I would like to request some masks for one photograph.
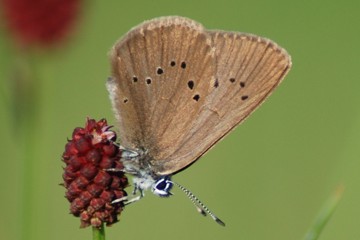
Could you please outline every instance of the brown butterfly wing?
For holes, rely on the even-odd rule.
[[[107,84],[113,106],[118,123],[121,143],[124,147],[136,149],[143,149],[146,154],[144,165],[154,165],[154,173],[160,173],[159,167],[164,162],[180,148],[187,133],[190,132],[203,105],[211,89],[209,83],[215,74],[215,60],[211,37],[206,33],[201,25],[189,19],[178,17],[165,17],[146,22],[131,30],[123,39],[116,43],[110,53],[112,68],[112,75]]]
[[[119,41],[111,51],[112,77],[107,83],[114,110],[119,123],[121,144],[125,147],[142,149],[146,152],[145,165],[150,165],[153,172],[158,175],[167,175],[177,172],[195,161],[226,135],[260,105],[281,81],[291,67],[290,57],[285,51],[269,40],[248,34],[204,30],[201,25],[189,19],[178,17],[167,17],[148,21],[130,31],[123,40]]]
[[[170,174],[179,171],[196,160],[206,152],[254,111],[279,84],[291,67],[291,60],[286,51],[269,40],[248,34],[216,31],[209,31],[208,33],[212,38],[215,51],[216,67],[215,81],[211,83],[211,90],[206,97],[206,102],[197,116],[193,116],[196,120],[186,137],[182,139],[182,144],[172,155],[165,159],[158,161],[158,173],[164,175]],[[210,80],[202,77],[201,81],[208,81]]]

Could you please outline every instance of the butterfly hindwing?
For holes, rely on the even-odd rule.
[[[208,33],[212,38],[212,43],[215,50],[215,80],[209,93],[206,97],[206,102],[198,116],[195,116],[197,120],[191,130],[183,140],[183,145],[174,154],[164,161],[162,165],[164,170],[161,174],[167,174],[178,171],[195,161],[244,120],[259,106],[281,81],[291,67],[291,62],[290,57],[285,51],[270,40],[248,34],[217,31],[209,31]]]

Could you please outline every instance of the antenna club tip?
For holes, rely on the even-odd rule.
[[[225,223],[219,219],[218,218],[214,220],[220,225],[225,227]]]

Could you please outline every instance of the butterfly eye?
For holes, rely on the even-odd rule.
[[[161,180],[161,181],[156,184],[155,188],[158,190],[164,191],[166,189],[167,185],[166,181],[162,179]]]
[[[173,194],[170,191],[173,185],[173,184],[169,179],[168,177],[163,177],[165,178],[160,178],[154,185],[152,190],[154,194],[155,194],[161,197],[167,197]]]

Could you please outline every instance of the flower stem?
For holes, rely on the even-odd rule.
[[[36,211],[35,206],[34,198],[36,194],[36,169],[43,167],[39,161],[38,144],[38,135],[39,130],[38,125],[39,95],[41,89],[39,79],[37,68],[38,62],[34,55],[24,52],[17,57],[14,63],[13,74],[10,79],[12,93],[9,107],[9,111],[12,117],[13,129],[15,140],[18,147],[17,157],[20,164],[19,170],[21,178],[22,186],[20,189],[20,199],[26,199],[19,207],[19,218],[21,219],[20,232],[21,238],[31,238],[35,237],[33,216]]]
[[[99,228],[97,227],[92,227],[93,235],[93,240],[105,240],[105,227],[103,222],[102,224]]]

